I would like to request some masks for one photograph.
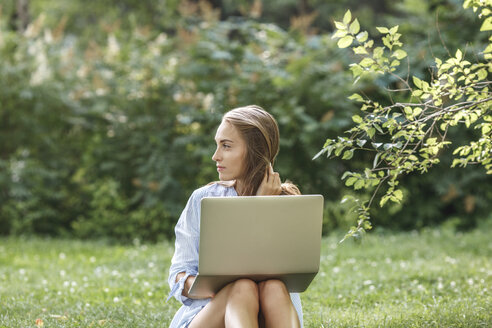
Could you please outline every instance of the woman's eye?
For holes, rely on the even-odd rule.
[[[231,146],[227,144],[223,144],[223,148],[231,148]]]

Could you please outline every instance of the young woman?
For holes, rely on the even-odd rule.
[[[212,158],[216,163],[220,181],[195,190],[191,196],[175,228],[176,237],[175,250],[169,274],[170,294],[184,304],[176,314],[171,324],[171,328],[191,327],[302,327],[302,310],[299,294],[289,294],[284,283],[278,280],[269,280],[258,283],[248,279],[241,279],[227,285],[214,295],[201,299],[188,298],[187,292],[193,283],[198,270],[199,222],[200,218],[200,200],[204,197],[219,196],[301,194],[295,185],[281,182],[279,174],[273,171],[273,165],[279,149],[279,131],[275,119],[261,107],[252,105],[231,110],[224,115],[215,137],[217,148]]]

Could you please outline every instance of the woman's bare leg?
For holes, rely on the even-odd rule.
[[[190,328],[207,327],[227,328],[230,327],[258,327],[259,298],[258,291],[258,285],[250,279],[240,279],[222,288],[212,300],[198,313],[189,326]]]
[[[286,327],[299,328],[300,324],[296,310],[291,300],[290,295],[284,283],[279,280],[267,280],[259,284],[259,292],[260,308],[265,321],[265,326],[268,328],[281,327]]]
[[[225,327],[258,327],[259,297],[258,290],[258,286],[254,281],[247,279],[242,279],[235,282],[231,289],[225,311]]]

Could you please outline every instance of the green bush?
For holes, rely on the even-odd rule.
[[[112,2],[102,2],[77,17],[83,3],[76,1],[59,6],[56,0],[32,0],[32,11],[42,13],[23,34],[13,31],[9,21],[15,6],[5,6],[6,13],[0,14],[0,195],[0,234],[47,234],[130,241],[134,239],[156,241],[173,235],[172,229],[190,194],[196,188],[218,178],[211,157],[214,148],[213,135],[223,113],[234,107],[255,103],[268,109],[278,119],[281,136],[281,149],[275,169],[298,185],[303,193],[322,193],[326,200],[325,231],[345,227],[351,216],[348,205],[339,203],[344,190],[340,176],[343,171],[360,169],[367,157],[357,155],[350,161],[312,161],[324,138],[340,135],[350,126],[357,107],[346,99],[353,89],[351,72],[344,69],[353,59],[337,47],[329,32],[331,6],[316,2],[321,12],[313,25],[321,32],[306,28],[287,29],[286,21],[276,24],[262,22],[279,15],[269,4],[264,7],[264,18],[232,17],[240,4],[225,1],[221,21],[212,9],[202,5],[188,14],[173,1],[142,8],[130,0],[112,7]],[[452,216],[464,217],[463,226],[472,225],[485,213],[490,212],[490,195],[478,196],[476,190],[487,190],[488,181],[479,178],[475,168],[458,177],[445,168],[423,181],[417,177],[407,177],[408,203],[375,213],[374,221],[386,226],[409,229],[441,222]],[[385,19],[396,19],[392,14],[396,9],[404,22],[421,22],[417,24],[405,23],[402,28],[426,32],[434,14],[431,7],[423,13],[412,13],[406,6],[416,0],[384,10]],[[362,79],[357,86],[374,99],[387,102],[389,96],[373,85],[398,84],[382,76],[376,79]],[[455,5],[443,6],[445,26],[466,25],[472,20],[455,14]],[[408,52],[420,71],[427,70],[421,37]],[[441,34],[451,45],[466,41],[455,28]],[[473,212],[461,206],[470,196],[475,198]],[[437,33],[431,33],[433,48],[442,49]],[[445,197],[453,187],[457,190],[457,198]],[[277,1],[291,9],[293,1]],[[474,137],[462,134],[464,143]],[[365,17],[372,25],[374,17]]]

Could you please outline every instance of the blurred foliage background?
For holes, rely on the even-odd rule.
[[[270,111],[278,120],[282,139],[276,170],[299,186],[303,193],[319,193],[325,196],[324,232],[347,227],[356,218],[340,200],[347,190],[340,178],[342,172],[360,167],[366,158],[356,156],[350,161],[311,160],[327,138],[342,135],[352,124],[351,118],[358,109],[348,98],[355,90],[348,66],[353,55],[338,48],[332,39],[333,23],[349,8],[363,27],[376,34],[376,26],[399,25],[412,73],[426,78],[434,57],[446,58],[459,47],[472,56],[482,50],[487,38],[486,33],[479,33],[480,22],[473,13],[462,9],[462,0],[368,0],[364,1],[282,0],[263,1],[105,0],[88,2],[80,0],[2,0],[0,7],[0,235],[34,234],[84,238],[104,238],[126,242],[134,240],[155,241],[173,237],[173,228],[190,194],[196,188],[218,178],[211,158],[214,148],[213,137],[223,112],[242,105],[258,104]],[[413,229],[445,223],[461,229],[473,228],[482,220],[491,219],[492,199],[491,178],[481,166],[450,170],[450,161],[444,161],[429,174],[409,176],[404,179],[405,201],[401,204],[373,210],[372,220],[376,227],[394,229]],[[389,103],[390,97],[383,87],[397,83],[384,76],[358,82],[357,88],[373,99]],[[473,137],[473,131],[455,130],[451,138],[464,144]]]

